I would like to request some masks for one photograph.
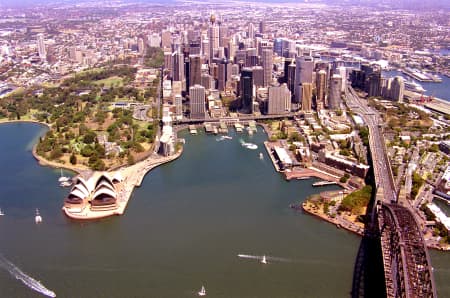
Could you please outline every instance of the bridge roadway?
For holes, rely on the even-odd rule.
[[[397,203],[398,191],[395,186],[392,172],[384,141],[384,137],[381,131],[380,118],[377,112],[368,107],[366,101],[360,98],[350,86],[345,93],[348,107],[362,118],[369,128],[369,145],[371,153],[376,186],[376,200],[372,214],[370,227],[366,229],[380,237],[384,270],[386,290],[387,297],[437,297],[435,289],[432,268],[427,248],[420,228],[411,210]]]
[[[182,124],[189,124],[206,123],[204,122],[213,123],[221,123],[219,122],[231,123],[244,122],[254,120],[262,120],[279,119],[292,118],[299,113],[290,112],[285,114],[279,115],[258,115],[260,116],[240,114],[238,117],[209,118],[199,118],[195,119],[189,118],[184,118],[181,120],[177,121],[177,123]]]

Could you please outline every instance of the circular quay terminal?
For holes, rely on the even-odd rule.
[[[450,47],[450,1],[419,0],[264,0],[236,1],[136,0],[92,1],[20,0],[0,2],[0,250],[0,297],[143,297],[174,298],[206,296],[220,298],[379,297],[450,297]]]

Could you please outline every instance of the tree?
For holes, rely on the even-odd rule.
[[[77,164],[77,158],[75,154],[73,152],[70,157],[70,163],[73,165]]]

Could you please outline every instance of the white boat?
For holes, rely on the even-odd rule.
[[[5,215],[1,209],[0,210],[0,216],[4,216]]]
[[[201,289],[198,293],[198,296],[206,296],[206,291],[204,286],[203,285]]]
[[[242,146],[247,148],[248,149],[255,150],[259,147],[256,144],[243,142],[241,139],[241,144]]]
[[[57,180],[60,182],[68,182],[70,179],[70,177],[64,176],[63,177],[62,168],[60,168],[61,174],[59,179]]]
[[[260,152],[259,154],[259,158],[262,159],[264,158],[263,153]]]
[[[35,223],[37,224],[42,222],[42,217],[41,217],[38,209],[36,209]]]
[[[266,256],[264,255],[261,261],[261,263],[266,264],[268,263],[266,259]]]
[[[61,187],[68,187],[72,185],[73,184],[69,181],[62,181],[60,184]]]
[[[223,139],[231,140],[233,138],[230,136],[223,136]]]
[[[405,89],[411,91],[418,93],[422,93],[426,91],[420,84],[413,81],[406,81],[406,79],[404,83],[405,85]]]

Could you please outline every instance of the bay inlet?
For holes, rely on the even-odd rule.
[[[311,185],[315,180],[296,180],[288,182],[274,170],[263,145],[266,135],[260,130],[253,136],[231,133],[233,139],[218,143],[215,136],[181,134],[186,140],[183,155],[175,161],[152,170],[132,195],[125,215],[92,222],[75,222],[65,217],[60,208],[67,190],[58,186],[59,170],[40,166],[31,155],[30,142],[46,131],[44,126],[27,123],[0,124],[0,177],[0,207],[7,214],[0,219],[0,253],[28,275],[41,282],[60,297],[195,297],[203,284],[210,297],[349,297],[355,259],[360,241],[359,237],[309,215],[289,209],[289,204],[302,202],[309,195],[320,191]],[[0,268],[0,297],[43,297]],[[450,254],[432,252],[439,295],[443,297],[449,296]],[[258,259],[239,258],[238,254],[257,256],[266,255],[270,263],[264,266]],[[239,138],[258,145],[258,150],[248,150],[239,143]],[[34,225],[34,209],[38,207],[44,220],[41,225]],[[336,186],[327,186],[319,190],[336,189]],[[265,158],[258,158],[261,151]]]

